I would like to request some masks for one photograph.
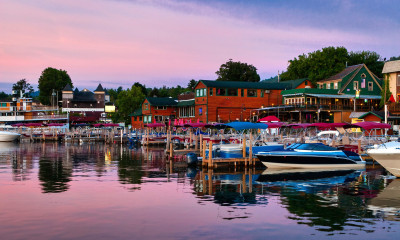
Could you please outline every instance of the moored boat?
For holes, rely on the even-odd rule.
[[[10,142],[16,140],[21,136],[19,135],[21,134],[12,132],[4,131],[0,131],[0,142]]]
[[[386,143],[374,146],[374,148],[370,149],[367,150],[368,155],[378,162],[380,164],[388,171],[392,174],[397,177],[400,177],[400,142],[388,142]]]
[[[282,150],[264,152],[260,152],[256,155],[265,166],[269,168],[328,168],[339,169],[343,168],[352,169],[360,169],[365,167],[365,163],[359,155],[353,152],[340,150],[336,148],[330,147],[320,143],[295,143]]]

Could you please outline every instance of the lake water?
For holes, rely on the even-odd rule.
[[[180,239],[354,239],[397,239],[400,231],[400,181],[388,178],[384,169],[370,167],[365,171],[324,172],[322,179],[316,179],[313,173],[278,173],[262,169],[202,171],[198,169],[187,169],[178,162],[173,166],[167,165],[163,149],[142,150],[125,146],[97,144],[69,145],[54,143],[0,143],[0,239],[16,239]]]

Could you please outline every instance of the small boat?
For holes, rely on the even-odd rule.
[[[265,166],[269,168],[328,168],[339,169],[343,168],[352,169],[360,169],[365,167],[365,163],[359,155],[353,152],[340,150],[336,148],[327,146],[321,143],[295,143],[282,150],[260,152],[256,155]]]
[[[400,142],[388,142],[383,144],[377,145],[375,145],[374,148],[370,149],[367,150],[367,154],[375,160],[380,164],[388,171],[392,174],[397,177],[400,177]]]
[[[21,134],[12,132],[4,131],[0,131],[0,142],[10,142],[16,140],[21,136],[19,135]]]

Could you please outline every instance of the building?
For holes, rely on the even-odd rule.
[[[349,66],[339,73],[328,78],[317,82],[318,88],[299,88],[282,91],[282,95],[284,104],[280,111],[286,121],[301,122],[344,122],[350,121],[350,114],[353,112],[366,112],[378,110],[381,97],[382,87],[382,80],[370,71],[364,63],[359,65]]]
[[[256,110],[265,106],[281,105],[282,101],[281,91],[291,87],[291,85],[286,83],[254,82],[222,81],[200,80],[195,87],[195,119],[199,119],[200,122],[223,122],[240,121],[257,120]]]
[[[0,124],[26,123],[35,122],[41,123],[56,122],[67,122],[67,115],[58,114],[58,107],[53,105],[54,106],[46,106],[38,105],[34,104],[32,98],[25,97],[22,92],[13,91],[13,96],[11,101],[6,101],[0,102]]]
[[[71,123],[87,122],[97,122],[102,118],[106,117],[105,103],[109,101],[109,96],[103,88],[101,84],[92,92],[86,88],[80,91],[76,87],[74,91],[72,88],[69,84],[62,90],[62,111],[68,113],[69,113]]]
[[[400,96],[400,60],[395,60],[397,61],[391,61],[385,62],[382,72],[386,78],[387,77],[389,80],[389,89],[392,94],[395,98],[396,102],[399,102]]]

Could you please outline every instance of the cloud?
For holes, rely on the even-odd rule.
[[[150,86],[173,86],[179,84],[185,86],[190,79],[214,79],[219,66],[231,58],[235,61],[247,62],[257,67],[260,73],[268,77],[287,67],[287,61],[298,55],[328,46],[344,46],[348,48],[366,48],[380,45],[382,41],[381,37],[368,32],[357,32],[344,30],[339,27],[322,28],[308,25],[298,25],[287,21],[280,24],[273,20],[248,17],[238,17],[237,12],[230,12],[233,8],[222,9],[223,4],[219,3],[218,8],[196,2],[166,1],[96,1],[92,0],[78,1],[4,1],[0,10],[0,82],[15,82],[22,78],[26,78],[32,83],[36,83],[42,71],[48,66],[67,70],[75,85],[87,81],[99,83],[103,82],[130,85],[137,81]],[[251,8],[245,11],[245,16],[250,16]]]

